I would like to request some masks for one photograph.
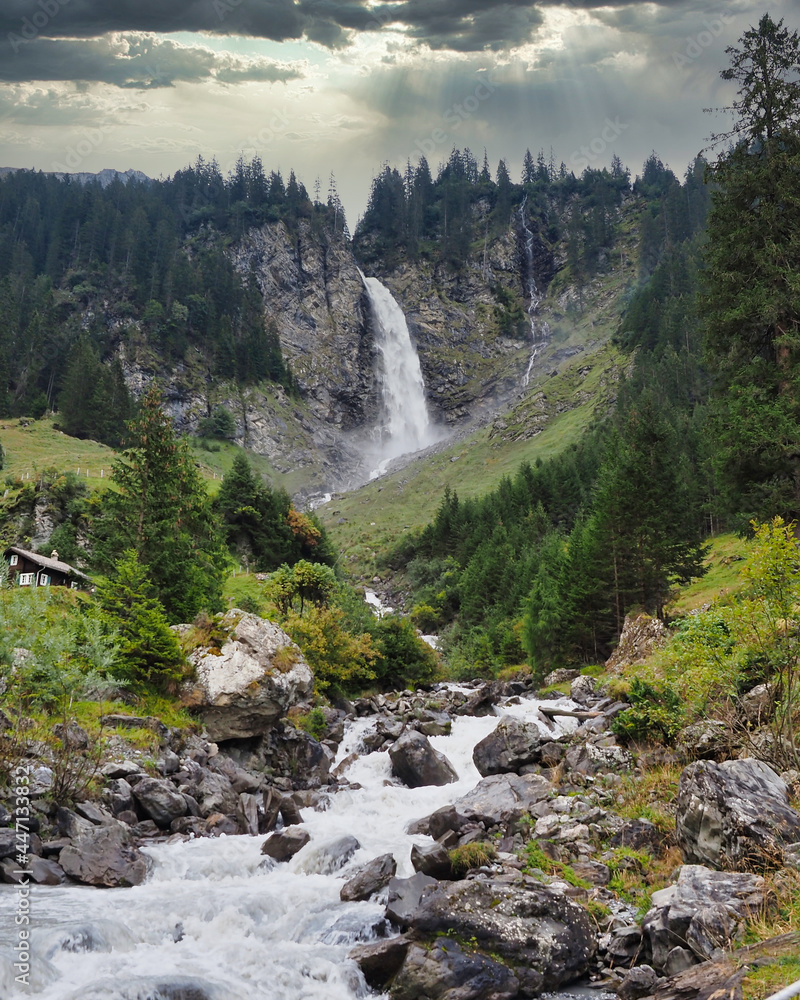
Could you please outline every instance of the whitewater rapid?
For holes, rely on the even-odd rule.
[[[127,889],[95,889],[72,885],[32,888],[31,906],[33,976],[30,988],[14,988],[8,946],[14,924],[15,886],[0,886],[0,925],[4,930],[0,955],[0,998],[23,996],[49,1000],[317,1000],[353,1000],[371,995],[357,966],[346,957],[356,943],[395,933],[384,919],[384,905],[379,901],[342,903],[339,896],[342,885],[361,865],[386,852],[395,855],[398,877],[411,876],[410,846],[430,842],[430,837],[405,833],[408,824],[469,792],[481,778],[471,759],[474,745],[493,730],[503,713],[537,721],[537,700],[514,700],[491,717],[454,717],[451,736],[431,737],[431,744],[446,755],[459,774],[456,784],[408,789],[393,778],[387,752],[359,755],[345,772],[349,782],[362,785],[330,794],[325,810],[303,809],[301,818],[312,839],[289,863],[277,864],[259,853],[266,836],[236,836],[143,847],[152,860],[152,871],[144,885]],[[324,846],[347,834],[357,837],[361,847],[342,870],[326,872]],[[376,720],[358,719],[349,724],[338,752],[337,764],[362,748],[363,736]]]

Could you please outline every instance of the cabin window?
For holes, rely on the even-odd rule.
[[[18,554],[11,554],[9,561],[9,565],[12,567],[17,567],[19,560]]]
[[[39,585],[45,586],[51,584],[51,578],[48,574],[41,573],[39,576]]]
[[[32,586],[35,581],[35,573],[23,573],[18,575],[19,585],[22,586]]]

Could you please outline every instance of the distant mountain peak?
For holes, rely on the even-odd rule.
[[[95,173],[89,172],[77,172],[43,171],[43,173],[63,179],[68,177],[75,182],[83,184],[98,181],[103,189],[118,179],[125,185],[130,181],[151,182],[151,178],[141,171],[130,168],[124,171],[109,168],[105,168]],[[26,168],[0,167],[0,177],[10,173],[28,169]]]

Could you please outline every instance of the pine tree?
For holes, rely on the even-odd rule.
[[[732,129],[714,140],[737,140],[734,149],[723,154],[709,171],[717,187],[709,220],[702,311],[706,320],[706,357],[716,376],[712,431],[718,443],[716,462],[731,510],[744,528],[752,517],[765,521],[777,513],[789,520],[800,515],[800,308],[797,279],[800,268],[800,129],[800,36],[764,14],[758,26],[745,32],[738,47],[729,48],[732,64],[721,76],[739,83],[738,98],[730,109],[736,118]]]
[[[134,551],[171,621],[190,621],[203,607],[213,611],[219,608],[225,562],[224,548],[204,487],[185,442],[176,437],[171,421],[162,410],[160,393],[153,388],[142,400],[139,415],[129,425],[126,447],[114,464],[111,477],[114,488],[104,495],[101,513],[94,527],[94,559],[99,568],[113,576],[124,551]]]
[[[122,679],[130,682],[135,688],[150,687],[167,691],[181,678],[184,659],[175,634],[170,628],[163,608],[155,596],[154,590],[134,550],[127,550],[121,555],[113,578],[100,584],[97,589],[97,598],[104,613],[105,620],[116,632],[119,642],[119,663],[114,672]]]

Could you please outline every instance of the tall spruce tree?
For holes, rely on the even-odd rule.
[[[712,432],[717,442],[717,466],[731,511],[743,528],[753,517],[763,521],[777,514],[793,520],[800,512],[800,221],[800,37],[766,14],[739,39],[739,46],[728,49],[732,64],[721,75],[739,84],[737,99],[729,110],[734,116],[733,128],[713,139],[736,144],[709,169],[716,188],[708,226],[702,306],[706,327],[706,358],[716,377]]]
[[[129,423],[126,447],[112,468],[113,488],[104,495],[102,511],[95,525],[93,551],[97,567],[114,577],[124,552],[130,550],[135,553],[171,621],[189,621],[202,609],[216,610],[220,606],[222,583],[226,560],[224,546],[203,484],[185,442],[176,436],[171,419],[163,412],[161,394],[153,388],[141,401],[139,415]]]

